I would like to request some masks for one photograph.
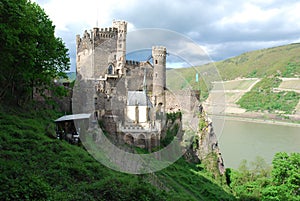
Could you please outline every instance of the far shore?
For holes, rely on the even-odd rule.
[[[295,121],[289,120],[280,120],[275,118],[273,119],[267,118],[263,118],[263,116],[253,115],[255,116],[248,116],[232,114],[223,114],[225,115],[219,114],[208,114],[208,116],[210,116],[214,118],[223,118],[226,120],[231,120],[248,122],[259,123],[270,124],[286,126],[300,127],[300,123],[299,120],[294,122]]]

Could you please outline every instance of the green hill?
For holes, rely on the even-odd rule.
[[[205,76],[212,77],[210,73],[206,74],[205,73],[210,71],[214,66],[218,70],[222,80],[231,80],[240,77],[258,77],[260,78],[266,76],[274,75],[278,74],[284,77],[300,77],[300,43],[295,43],[287,45],[264,49],[248,52],[235,57],[231,58],[225,60],[207,64],[201,66],[190,68],[186,68],[172,69],[167,71],[168,75],[168,84],[171,86],[177,85],[174,87],[182,88],[189,83],[192,86],[197,86],[195,82],[195,72],[201,73]],[[178,78],[172,75],[180,75],[181,77],[178,83]]]
[[[82,147],[70,144],[65,141],[56,139],[53,134],[55,130],[53,120],[57,118],[60,114],[50,111],[33,111],[22,109],[12,109],[8,107],[2,107],[0,110],[0,184],[0,200],[160,200],[235,200],[234,196],[223,188],[219,182],[209,177],[210,173],[206,171],[194,164],[187,163],[184,159],[181,159],[174,164],[165,169],[154,174],[136,175],[131,175],[114,171],[104,166],[98,162]]]
[[[238,56],[215,63],[224,81],[225,80],[230,80],[234,79],[238,77],[258,77],[260,78],[265,76],[276,75],[284,77],[295,77],[300,76],[300,43],[291,44],[282,46],[259,50],[245,53]]]
[[[212,81],[222,81],[231,80],[244,77],[251,78],[260,78],[272,76],[285,77],[300,77],[300,44],[298,43],[253,51],[245,53],[235,57],[227,59],[223,61],[215,62],[196,67],[187,68],[173,69],[167,71],[167,86],[173,89],[183,89],[187,87],[191,87],[194,89],[200,89],[202,93],[201,95],[202,101],[208,97],[208,91],[212,89]],[[200,75],[199,82],[196,82],[195,76],[197,72]]]

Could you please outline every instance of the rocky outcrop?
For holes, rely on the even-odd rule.
[[[185,155],[188,160],[194,162],[199,162],[200,160],[200,163],[205,165],[209,170],[218,170],[221,175],[223,175],[225,171],[224,163],[218,144],[217,138],[213,128],[213,124],[211,120],[206,114],[203,110],[202,112],[199,116],[199,120],[198,129],[195,135],[192,140],[193,140],[190,147],[187,151]]]

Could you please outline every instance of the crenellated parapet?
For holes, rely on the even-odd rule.
[[[93,30],[94,36],[96,38],[111,38],[116,37],[116,35],[118,31],[118,29],[114,27],[104,28],[97,28],[96,26]]]
[[[117,28],[120,34],[125,33],[127,33],[127,23],[126,21],[118,20],[114,20],[113,23],[112,22],[114,28]]]
[[[140,65],[140,62],[139,61],[131,60],[126,60],[126,67],[131,66],[135,67]]]
[[[96,47],[106,40],[111,39],[112,39],[116,40],[118,35],[118,29],[114,27],[111,27],[107,28],[94,28],[93,31],[94,43]]]
[[[102,76],[106,73],[116,75],[120,77],[124,74],[124,68],[126,64],[126,44],[127,22],[123,21],[113,21],[112,26],[105,28],[100,28],[96,27],[89,31],[85,30],[82,36],[78,35],[76,37],[77,65],[76,69],[83,77],[88,78]]]
[[[92,49],[93,42],[92,39],[91,35],[93,34],[89,33],[86,29],[82,37],[79,36],[81,35],[76,35],[76,44],[77,52],[80,52],[84,50],[85,49]]]
[[[166,47],[162,46],[153,46],[152,49],[152,53],[153,57],[158,57],[165,58],[167,53]]]
[[[105,28],[101,28],[95,27],[90,33],[86,30],[81,38],[80,35],[77,35],[76,38],[77,51],[79,52],[84,50],[85,49],[94,48],[98,46],[105,41],[110,40],[117,40],[118,34],[118,29],[114,27]]]

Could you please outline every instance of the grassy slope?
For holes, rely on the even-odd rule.
[[[300,56],[299,58],[300,47],[299,43],[287,45],[254,51],[245,53],[241,55],[226,60],[208,64],[202,66],[190,68],[174,69],[167,71],[167,86],[171,86],[175,89],[185,89],[186,87],[190,87],[201,90],[201,99],[203,100],[208,97],[208,92],[212,87],[210,81],[231,80],[241,77],[254,77],[261,78],[274,75],[285,77],[300,77]],[[195,80],[195,75],[197,72],[201,74],[200,80],[197,84]]]
[[[213,73],[209,73],[212,66],[216,66],[223,81],[224,80],[232,80],[238,77],[262,77],[270,75],[275,75],[278,71],[283,72],[288,63],[300,63],[299,51],[300,53],[300,43],[295,43],[297,44],[293,44],[282,46],[259,50],[245,53],[241,55],[222,61],[217,62],[193,68],[176,69],[168,70],[167,72],[169,85],[174,87],[181,88],[187,85],[199,87],[195,80],[195,72],[203,73],[208,72],[208,74],[204,74],[205,79],[210,80],[209,76],[212,79],[216,79],[216,76],[213,78]],[[299,74],[300,74],[300,68],[296,67]],[[178,79],[178,75],[183,78]]]
[[[189,164],[182,159],[173,165],[166,169],[157,173],[156,175],[170,191],[166,192],[148,183],[149,175],[140,176],[127,174],[116,172],[105,167],[96,161],[82,148],[53,138],[54,126],[52,120],[57,118],[58,114],[51,112],[31,112],[18,109],[14,111],[6,109],[0,108],[0,173],[0,200],[116,200],[221,200],[234,200],[234,197],[217,184],[217,182],[209,178],[205,172],[200,170],[194,165]]]
[[[300,49],[300,43],[295,43],[297,44],[292,44],[276,47],[254,51],[245,53],[239,56],[215,63],[224,81],[225,80],[230,80],[234,79],[238,77],[262,77],[266,76],[273,75],[280,71],[281,73],[285,71],[285,67],[290,63],[299,63],[300,61],[299,53]]]

